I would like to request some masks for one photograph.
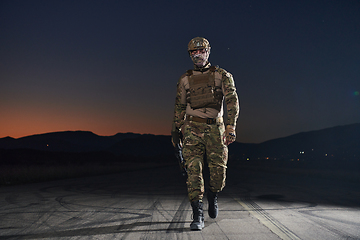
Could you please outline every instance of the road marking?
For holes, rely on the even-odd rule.
[[[241,206],[256,218],[264,225],[268,228],[280,238],[284,240],[299,240],[301,239],[297,236],[290,230],[274,218],[253,201],[249,199],[243,199],[243,200],[236,198],[234,198]]]

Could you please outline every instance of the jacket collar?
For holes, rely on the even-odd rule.
[[[198,67],[198,66],[194,64],[194,71],[197,71],[204,72],[208,70],[209,70],[210,66],[211,68],[211,64],[209,61],[205,66],[201,67]]]

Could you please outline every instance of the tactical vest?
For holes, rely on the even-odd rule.
[[[188,70],[187,73],[189,84],[189,89],[186,89],[186,97],[187,103],[189,103],[192,109],[207,108],[213,108],[220,111],[223,97],[221,86],[215,86],[215,76],[216,66],[211,66],[207,74],[202,74],[194,75],[192,70]]]

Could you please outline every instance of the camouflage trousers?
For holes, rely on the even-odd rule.
[[[209,169],[209,187],[212,192],[219,192],[224,188],[225,184],[228,153],[228,149],[224,142],[225,128],[223,123],[212,124],[200,123],[192,121],[186,121],[184,127],[183,154],[186,164],[188,174],[187,183],[188,195],[190,202],[197,200],[202,200],[204,193],[204,182],[203,171],[205,162],[204,159],[206,156],[206,162]]]

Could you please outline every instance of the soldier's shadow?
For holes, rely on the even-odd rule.
[[[134,223],[124,224],[112,226],[98,227],[87,228],[75,229],[59,231],[49,232],[30,234],[26,234],[6,235],[0,236],[0,239],[10,239],[14,238],[19,239],[42,239],[60,237],[73,237],[90,236],[108,234],[117,234],[144,233],[158,232],[175,233],[189,232],[192,231],[188,228],[184,227],[187,222],[176,222],[176,226],[172,225],[169,225],[169,222],[136,222]],[[164,228],[156,228],[157,225],[169,226],[170,227]]]

